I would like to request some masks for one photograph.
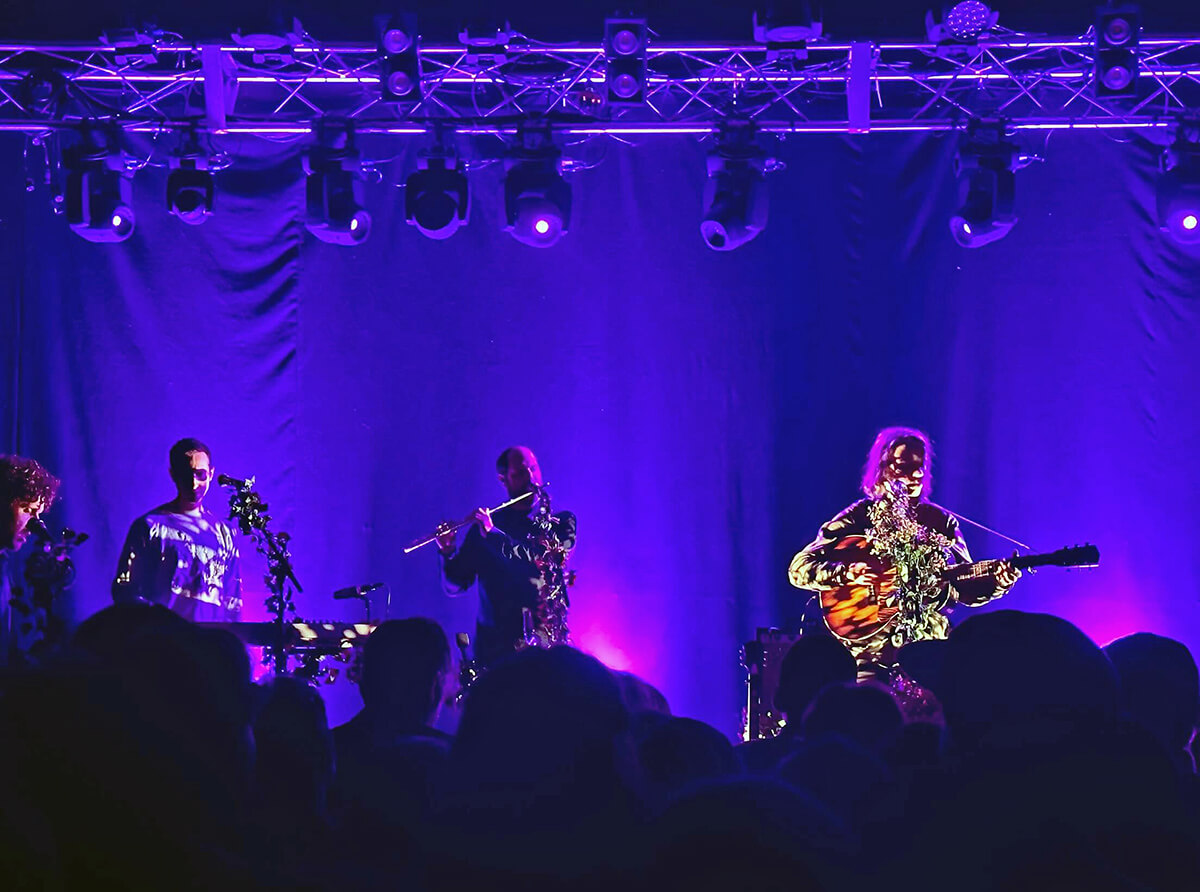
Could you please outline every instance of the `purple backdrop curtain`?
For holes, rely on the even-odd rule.
[[[1196,403],[1199,258],[1166,241],[1152,223],[1154,147],[1093,134],[1055,134],[1043,149],[1047,160],[1018,174],[1020,222],[1007,239],[972,253],[954,246],[945,221],[954,204],[953,139],[883,135],[792,139],[780,149],[789,169],[770,178],[771,218],[767,233],[737,252],[714,254],[698,238],[704,147],[681,139],[609,146],[603,164],[573,176],[577,212],[569,235],[551,251],[525,248],[500,231],[499,169],[474,173],[472,223],[447,242],[429,242],[403,223],[402,192],[385,182],[368,192],[376,230],[364,246],[345,250],[315,242],[301,226],[300,144],[228,143],[239,164],[218,176],[218,214],[202,227],[185,227],[163,209],[164,171],[148,168],[136,178],[138,232],[124,245],[88,245],[48,213],[45,192],[26,195],[17,175],[0,178],[4,416],[1,447],[37,456],[65,480],[56,520],[93,534],[80,553],[75,616],[101,608],[127,523],[170,495],[165,451],[181,435],[208,440],[220,471],[256,476],[278,526],[292,533],[305,617],[352,617],[358,608],[328,597],[334,587],[378,580],[391,583],[391,615],[429,614],[452,631],[471,629],[476,601],[443,596],[433,554],[401,555],[401,546],[439,520],[500,499],[492,466],[499,449],[519,441],[537,450],[557,502],[581,518],[572,625],[579,643],[616,667],[634,669],[662,687],[677,710],[734,731],[741,710],[737,648],[760,625],[794,622],[804,597],[785,584],[786,562],[827,517],[851,500],[867,444],[880,425],[907,422],[930,430],[938,448],[936,500],[1043,549],[1088,540],[1102,547],[1103,567],[1090,573],[1047,570],[1021,582],[1006,604],[1065,615],[1102,643],[1124,631],[1155,630],[1200,648],[1199,500],[1187,472],[1200,448]],[[262,615],[261,566],[247,568],[249,613]],[[1006,554],[1005,542],[967,530],[979,556]],[[20,171],[21,138],[0,139],[5,170]],[[402,181],[409,157],[388,164],[388,179]]]

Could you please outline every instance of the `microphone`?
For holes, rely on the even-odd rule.
[[[32,532],[37,538],[43,542],[48,542],[52,541],[52,536],[45,524],[39,517],[32,517],[27,521],[26,528]]]
[[[217,483],[221,486],[230,486],[238,488],[244,488],[248,485],[253,485],[253,477],[245,479],[236,478],[220,473],[217,477]]]
[[[332,596],[335,600],[339,600],[355,598],[360,598],[364,595],[384,587],[384,582],[364,585],[346,587],[339,589],[333,591]]]

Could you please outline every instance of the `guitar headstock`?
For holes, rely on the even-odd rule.
[[[1040,556],[1038,563],[1044,565],[1066,567],[1093,567],[1098,566],[1100,559],[1099,549],[1095,545],[1085,544],[1065,548]]]

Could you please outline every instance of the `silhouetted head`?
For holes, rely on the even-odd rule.
[[[1200,681],[1195,660],[1186,646],[1172,639],[1148,633],[1137,633],[1113,641],[1103,649],[1117,671],[1120,689],[1120,702],[1123,712],[1150,731],[1173,753],[1187,748],[1191,740],[1200,704]]]
[[[775,707],[787,714],[791,722],[798,722],[819,691],[828,685],[855,682],[857,669],[855,659],[839,641],[830,635],[812,634],[801,636],[788,651],[781,665],[778,686],[774,699]]]
[[[614,677],[599,661],[567,646],[548,649],[528,648],[495,665],[470,688],[451,753],[458,768],[489,782],[506,779],[518,787],[533,788],[546,779],[556,779],[564,771],[571,775],[613,771],[613,744],[628,731],[628,715]]]
[[[779,765],[779,775],[783,780],[812,795],[837,815],[847,826],[859,828],[892,794],[893,781],[891,773],[881,759],[870,749],[839,734],[825,734],[813,739],[806,739]]]
[[[324,702],[314,688],[303,680],[288,676],[276,676],[260,684],[259,705],[254,722],[254,733],[257,752],[257,774],[261,792],[278,802],[294,803],[300,807],[323,806],[324,794],[333,776],[334,762],[332,739],[328,727]]]
[[[612,672],[619,686],[623,702],[631,714],[646,711],[660,713],[667,716],[671,715],[669,704],[664,695],[650,683],[630,672]]]
[[[697,781],[731,777],[741,774],[742,766],[730,741],[716,729],[700,721],[687,718],[672,718],[652,728],[638,747],[639,757],[647,780],[654,785],[661,796],[676,792]]]
[[[904,723],[903,715],[893,695],[884,687],[870,682],[861,684],[845,683],[828,686],[820,692],[802,717],[801,730],[805,739],[813,739],[825,735],[839,735],[875,752],[879,752],[892,738]]]
[[[447,636],[438,623],[425,617],[385,621],[375,629],[362,646],[359,685],[364,703],[371,710],[387,710],[398,722],[416,725],[429,725],[435,720],[444,696],[451,669],[451,653]]]
[[[688,788],[669,805],[652,832],[653,850],[649,888],[710,889],[739,889],[748,888],[808,890],[826,888],[835,874],[844,885],[847,874],[852,871],[848,837],[839,819],[815,798],[779,780],[761,776],[750,776],[707,782]]]
[[[1117,675],[1103,652],[1084,633],[1064,619],[1046,614],[1002,610],[970,617],[952,631],[946,643],[934,691],[943,705],[947,726],[956,745],[971,748],[990,732],[1017,724],[1037,723],[1046,728],[1057,726],[1064,729],[1107,724],[1117,716]]]

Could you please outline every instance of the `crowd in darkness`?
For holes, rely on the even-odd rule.
[[[65,653],[39,670],[6,677],[0,701],[0,885],[9,890],[186,889],[638,890],[679,889],[1164,890],[1197,888],[1200,803],[1192,745],[1199,698],[1196,663],[1183,644],[1151,634],[1131,635],[1101,649],[1070,623],[1053,616],[1002,610],[970,617],[926,660],[922,679],[937,697],[936,720],[908,721],[889,688],[855,680],[855,663],[831,637],[803,636],[785,659],[776,703],[789,719],[781,737],[736,746],[710,725],[673,715],[652,686],[569,647],[524,650],[486,672],[466,694],[453,738],[434,729],[438,711],[453,695],[457,676],[445,633],[434,621],[417,618],[384,622],[362,647],[359,683],[365,707],[349,723],[330,730],[319,693],[301,679],[284,676],[253,685],[248,653],[231,633],[196,626],[160,606],[135,603],[110,606],[82,623]]]

